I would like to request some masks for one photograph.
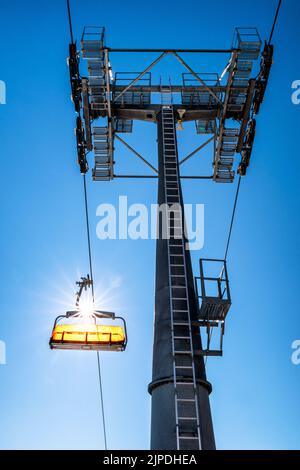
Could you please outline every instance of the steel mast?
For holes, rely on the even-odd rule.
[[[191,265],[190,253],[186,248],[186,241],[184,235],[184,220],[183,201],[180,180],[174,109],[171,103],[162,105],[157,117],[159,174],[158,189],[158,206],[167,208],[161,215],[160,232],[157,240],[156,257],[155,320],[153,355],[153,376],[149,389],[152,399],[151,436],[151,449],[215,449],[215,444],[208,396],[212,386],[207,382],[203,357],[198,354],[202,347],[199,326],[195,326],[198,320],[198,309],[194,286],[194,280]],[[168,229],[168,236],[164,238],[163,227]]]
[[[160,220],[156,256],[155,314],[152,380],[148,388],[152,398],[151,437],[151,449],[164,450],[215,449],[215,444],[209,400],[211,386],[206,377],[204,357],[222,355],[224,325],[231,303],[226,260],[200,260],[200,274],[194,282],[191,260],[184,233],[184,212],[181,185],[180,165],[212,142],[212,175],[189,175],[184,178],[210,179],[217,183],[230,183],[234,180],[236,168],[240,176],[244,176],[249,165],[255,134],[255,116],[258,112],[266,90],[273,56],[273,46],[266,43],[262,53],[259,73],[252,73],[257,78],[251,78],[253,66],[260,54],[262,43],[256,28],[236,28],[234,46],[229,49],[179,49],[111,49],[106,46],[104,27],[85,27],[81,42],[81,57],[87,61],[87,69],[83,76],[79,71],[80,54],[72,40],[69,49],[70,80],[76,116],[76,132],[78,161],[82,175],[89,170],[88,152],[94,154],[93,181],[109,181],[116,178],[158,178],[158,199]],[[158,169],[118,135],[132,132],[134,119],[157,124],[158,152]],[[152,84],[150,70],[167,55],[173,55],[187,71],[182,77],[182,85],[164,86]],[[144,53],[153,51],[160,54],[143,72],[116,72],[113,77],[109,56],[114,53]],[[151,168],[152,173],[143,175],[115,174],[114,143],[116,139]],[[223,54],[227,56],[224,71],[220,77],[216,74],[201,74],[194,71],[182,57],[185,52]],[[210,137],[189,155],[179,161],[177,145],[176,123],[180,125],[186,121],[195,121],[196,132]],[[217,274],[206,275],[204,263],[222,264]],[[220,332],[219,348],[210,342],[213,328]],[[161,104],[151,104],[152,93],[161,93]],[[181,92],[181,103],[173,103],[172,92]],[[215,284],[216,293],[211,295],[206,287],[208,282]],[[201,328],[206,332],[206,346],[202,344],[200,333]],[[235,157],[237,154],[242,156],[237,168]]]

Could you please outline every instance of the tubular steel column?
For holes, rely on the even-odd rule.
[[[160,214],[160,235],[157,241],[156,270],[155,318],[153,356],[153,375],[149,390],[152,397],[151,436],[151,450],[178,450],[215,449],[215,445],[209,399],[211,384],[207,382],[203,358],[196,353],[201,349],[201,339],[198,327],[192,324],[197,320],[197,308],[190,254],[185,245],[184,233],[178,239],[178,225],[183,229],[184,224],[182,192],[180,183],[175,123],[173,105],[164,105],[158,115],[158,147],[159,169],[158,204],[178,205],[174,211]],[[162,238],[162,229],[166,222],[170,229],[170,238]],[[180,220],[180,208],[183,214]]]

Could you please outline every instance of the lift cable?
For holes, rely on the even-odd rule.
[[[87,195],[86,176],[84,173],[83,177],[84,197],[85,214],[88,249],[89,266],[91,283],[92,299],[94,304],[95,298],[94,289],[93,274],[92,255],[91,248],[90,225],[89,221],[88,200]],[[106,428],[105,413],[103,393],[102,380],[100,362],[100,355],[97,349],[97,364],[99,384],[100,397],[101,409],[102,421],[103,429],[104,443],[105,450],[107,450],[107,441]],[[69,0],[66,0],[67,2],[68,19],[70,32],[71,43],[74,44],[74,40],[71,15],[70,2]]]
[[[233,208],[230,225],[228,237],[227,242],[224,259],[227,260],[227,256],[230,242],[233,224],[235,215],[236,207],[238,199],[240,188],[241,181],[241,177],[240,175],[238,182],[235,197]],[[278,3],[270,35],[268,44],[271,44],[275,28],[277,22],[280,9],[283,0],[279,0]]]
[[[93,303],[95,300],[93,279],[93,269],[92,260],[91,245],[90,228],[88,206],[88,202],[86,180],[86,176],[84,173],[83,177],[84,189],[84,195],[86,226],[88,249],[89,264],[90,272],[92,295]],[[102,423],[103,427],[104,445],[106,451],[107,449],[107,439],[106,428],[105,413],[103,393],[102,381],[100,361],[100,355],[97,349],[97,363],[99,384],[100,398],[101,407]]]
[[[89,217],[88,204],[87,191],[86,180],[86,176],[84,173],[83,177],[84,195],[85,216],[86,222],[86,231],[87,235],[88,253],[89,263],[90,277],[92,282],[91,285],[92,293],[92,297],[93,303],[95,300],[94,290],[93,277],[93,273],[92,258],[91,247],[90,228]]]
[[[227,257],[230,243],[231,239],[232,231],[235,218],[236,209],[237,205],[240,187],[241,180],[241,176],[239,176],[237,187],[235,195],[234,204],[231,218],[229,231],[226,246],[224,258],[225,261],[227,261]],[[210,344],[210,342],[212,338],[213,332],[213,328],[209,333],[208,340]],[[208,356],[206,356],[204,362],[205,367],[206,365],[208,360]]]
[[[233,209],[231,219],[229,231],[227,241],[224,259],[226,262],[228,253],[230,243],[233,225],[235,217],[236,210],[239,193],[241,180],[241,176],[239,176],[236,192],[235,197]]]
[[[226,246],[224,258],[225,262],[227,260],[228,252],[231,239],[232,231],[235,218],[236,209],[237,205],[240,188],[241,180],[241,176],[239,176],[235,197],[232,214],[231,219],[228,236]],[[279,0],[274,18],[274,19],[268,43],[270,46],[273,36],[274,32],[277,22],[280,9],[283,0]],[[209,339],[210,342],[211,338],[212,334],[210,334]],[[207,361],[207,360],[207,356],[205,360],[205,366]]]
[[[227,258],[231,237],[232,231],[235,215],[236,209],[239,193],[241,180],[241,176],[239,176],[236,193],[235,198],[232,215],[231,220],[228,237],[226,246],[224,259],[227,260]],[[282,0],[279,0],[274,18],[274,19],[268,42],[269,46],[272,40],[276,24],[277,24],[278,17],[282,2]]]
[[[71,43],[74,44],[73,32],[72,23],[71,15],[70,4],[69,0],[67,0],[67,7],[68,15],[69,27],[70,31]]]
[[[278,18],[279,13],[282,2],[282,0],[279,0],[275,15],[272,27],[270,34],[269,40],[268,43],[270,46],[272,39],[273,35]]]

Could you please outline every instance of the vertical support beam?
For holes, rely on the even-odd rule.
[[[207,382],[203,357],[196,355],[196,351],[201,349],[201,340],[199,328],[193,324],[197,321],[197,303],[190,254],[186,249],[184,237],[175,241],[172,235],[167,239],[162,237],[162,227],[166,226],[166,219],[170,216],[162,211],[157,242],[156,261],[155,322],[154,328],[153,367],[152,381],[148,387],[152,398],[151,431],[151,450],[182,450],[215,449],[215,444],[209,400],[211,385]],[[182,210],[182,230],[184,226],[183,202],[179,174],[179,167],[174,114],[172,105],[162,107],[158,117],[158,150],[159,168],[158,205],[178,203]],[[182,254],[178,266],[174,267],[173,263],[178,263],[172,254],[176,252]],[[178,289],[187,300],[178,300]],[[168,126],[167,122],[174,124]]]
[[[110,165],[110,179],[113,179],[114,172],[113,157],[113,137],[112,124],[111,101],[110,81],[109,64],[109,55],[108,50],[106,47],[104,50],[104,60],[105,72],[106,92],[107,112],[108,126],[107,124],[108,130],[108,138]],[[103,33],[104,35],[104,30]]]

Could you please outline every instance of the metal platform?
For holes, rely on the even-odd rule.
[[[88,59],[98,59],[101,55],[104,45],[105,31],[104,27],[98,26],[85,26],[82,34],[81,43],[82,57]]]
[[[207,346],[203,350],[199,351],[199,355],[222,355],[222,348],[225,320],[231,305],[231,300],[229,284],[226,261],[217,259],[199,259],[200,272],[200,276],[195,278],[196,291],[199,303],[199,327],[206,327],[207,339]],[[211,348],[211,343],[212,329],[220,328],[220,338],[219,349]]]
[[[132,88],[130,88],[118,98],[119,93],[114,91],[113,96],[113,100],[117,102],[119,105],[123,106],[127,105],[132,106],[143,107],[151,103],[151,92],[144,92],[136,91]],[[140,72],[116,72],[115,75],[114,86],[121,86],[126,87],[140,76]],[[144,75],[135,82],[135,86],[146,87],[151,87],[151,73],[147,71]]]
[[[207,89],[203,89],[203,86],[192,73],[183,73],[182,76],[183,88],[181,94],[181,100],[183,105],[190,106],[204,106],[208,108],[218,105],[218,101]],[[217,73],[197,73],[196,75],[210,88],[219,85],[219,77]],[[191,91],[185,91],[185,88],[189,88],[191,87],[195,87],[195,90]],[[216,94],[219,99],[221,99],[221,95],[218,91]]]
[[[131,133],[133,128],[133,120],[116,118],[118,119],[115,119],[115,123],[114,128],[115,132],[120,133]]]
[[[216,122],[215,118],[214,120],[208,119],[209,120],[202,119],[204,120],[197,120],[195,121],[196,125],[196,130],[197,134],[214,134],[216,131]]]
[[[107,83],[104,49],[104,27],[98,27],[88,26],[90,27],[85,27],[82,35],[81,48],[82,58],[87,59],[88,79],[88,88],[89,92],[91,113],[93,118],[97,117],[100,115],[105,116],[107,112],[107,95],[106,97]]]
[[[252,60],[256,60],[259,56],[262,44],[262,40],[256,27],[237,27],[235,29],[233,43],[234,48],[239,50],[238,54],[241,59],[248,60],[248,59]]]
[[[214,163],[215,171],[214,178],[216,182],[225,183],[232,182],[234,178],[233,164],[234,162],[234,156],[236,152],[237,146],[240,130],[237,128],[221,128],[217,136],[216,149],[216,159]]]
[[[249,82],[250,75],[252,71],[254,60],[255,62],[260,53],[262,43],[258,32],[256,28],[236,28],[235,30],[233,46],[238,50],[234,73],[229,98],[227,109],[227,113],[241,113],[246,102]]]
[[[95,158],[95,164],[92,175],[94,181],[112,180],[113,176],[113,148],[112,137],[110,136],[109,127],[93,127],[93,146]]]

